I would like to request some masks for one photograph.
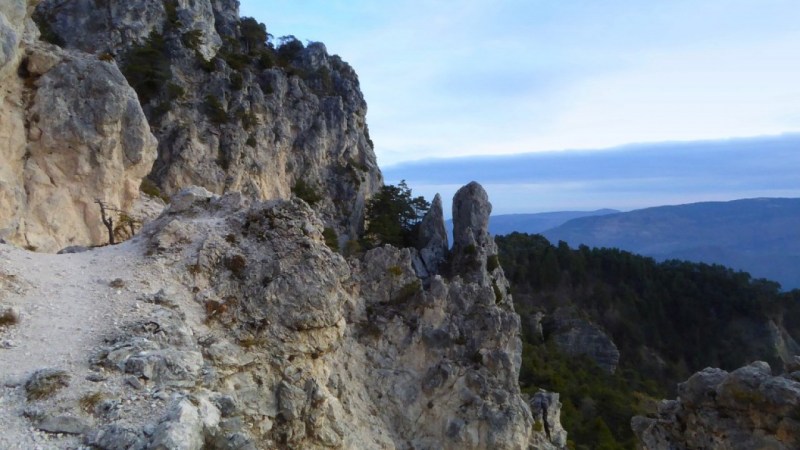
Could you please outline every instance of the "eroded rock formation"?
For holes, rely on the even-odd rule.
[[[112,1],[81,0],[70,2],[44,0],[36,10],[40,21],[48,24],[52,39],[61,41],[65,46],[98,55],[112,55],[137,89],[143,107],[159,143],[158,157],[150,177],[170,196],[188,185],[200,185],[215,193],[238,192],[257,200],[287,198],[294,192],[309,201],[327,225],[338,233],[341,243],[356,238],[363,224],[365,201],[382,183],[366,124],[367,108],[354,70],[338,56],[329,55],[323,43],[313,43],[305,47],[298,41],[278,51],[268,49],[265,42],[252,42],[253,24],[239,22],[238,2],[229,0],[165,1],[160,0]],[[142,60],[134,57],[145,49],[152,58]]]
[[[95,199],[121,210],[131,211],[138,196],[141,179],[149,173],[156,156],[156,144],[136,95],[120,72],[116,65],[80,51],[64,50],[37,40],[38,30],[25,15],[25,2],[15,0],[4,4],[5,11],[0,12],[0,33],[3,37],[0,79],[2,90],[0,110],[0,201],[0,236],[10,242],[46,251],[55,251],[68,245],[105,243],[107,237]]]
[[[590,358],[601,368],[609,373],[614,373],[619,362],[620,352],[610,336],[599,327],[586,319],[580,317],[579,312],[569,308],[559,308],[546,321],[545,333],[548,339],[555,343],[561,351],[572,356],[584,355]]]
[[[635,417],[632,422],[633,429],[641,443],[649,450],[667,450],[688,448],[739,449],[794,449],[800,447],[800,375],[798,363],[789,369],[791,373],[784,376],[773,376],[769,365],[764,362],[757,362],[728,373],[720,369],[708,368],[695,374],[678,387],[678,400],[661,401],[656,417]]]
[[[292,448],[503,449],[564,448],[557,396],[540,392],[530,404],[521,396],[517,382],[520,363],[519,319],[506,292],[496,288],[505,284],[502,268],[482,269],[492,251],[484,216],[474,214],[458,225],[471,230],[478,244],[475,252],[453,257],[455,266],[471,267],[466,277],[457,272],[446,278],[436,273],[416,274],[417,249],[383,246],[347,260],[326,246],[322,233],[324,224],[304,202],[283,200],[253,203],[237,193],[218,197],[202,188],[192,188],[175,197],[167,211],[131,241],[103,252],[123,252],[127,264],[143,268],[148,280],[138,280],[135,275],[109,283],[122,291],[128,286],[149,286],[136,296],[136,311],[116,326],[107,328],[101,350],[80,359],[91,363],[67,370],[71,385],[27,407],[34,426],[41,430],[72,427],[78,434],[55,442],[82,442],[101,448],[189,449]],[[84,389],[88,379],[92,390],[106,393],[86,413],[72,390]],[[462,206],[486,201],[485,196],[461,195]],[[59,256],[88,259],[92,252]],[[25,310],[20,327],[29,320]]]

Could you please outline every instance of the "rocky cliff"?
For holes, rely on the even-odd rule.
[[[501,267],[486,264],[495,249],[485,226],[489,206],[481,186],[472,183],[457,195],[458,206],[475,212],[457,226],[468,231],[475,250],[451,257],[450,265],[466,269],[445,279],[432,264],[422,273],[420,251],[385,246],[347,260],[327,247],[322,236],[323,223],[303,201],[251,202],[237,193],[218,197],[199,187],[180,192],[163,215],[132,240],[116,246],[76,254],[42,255],[58,274],[45,280],[25,273],[25,252],[2,245],[1,278],[8,287],[1,301],[14,307],[20,322],[2,330],[5,349],[0,352],[2,367],[12,367],[2,379],[3,422],[11,424],[0,440],[1,445],[68,447],[82,442],[99,449],[302,448],[562,448],[567,441],[559,422],[559,397],[541,392],[527,404],[516,385],[520,361],[519,317],[514,313]],[[45,339],[61,342],[56,350],[31,337],[40,322],[62,316],[51,309],[66,308],[63,319]],[[88,287],[73,293],[72,286],[86,278]],[[428,218],[433,230],[444,222],[440,216]],[[63,294],[57,298],[45,294],[57,290]],[[13,362],[31,355],[22,365]]]
[[[790,373],[780,376],[773,376],[769,365],[764,362],[757,362],[730,372],[709,368],[695,374],[685,382],[678,386],[678,400],[662,401],[655,417],[634,417],[632,427],[645,448],[652,450],[666,450],[690,448],[737,449],[794,449],[800,447],[800,371],[800,364],[796,361],[787,368]]]
[[[238,2],[231,0],[42,0],[10,0],[0,5],[0,142],[0,239],[21,246],[50,252],[68,246],[106,243],[107,237],[98,202],[119,222],[143,205],[139,189],[173,195],[166,211],[123,244],[56,255],[30,253],[0,241],[0,417],[0,448],[194,449],[323,448],[563,448],[567,438],[560,424],[558,395],[540,391],[530,402],[521,395],[517,382],[520,365],[519,323],[487,224],[491,206],[483,187],[472,182],[455,195],[455,248],[450,255],[439,196],[421,223],[415,248],[380,247],[343,259],[337,247],[360,236],[366,200],[382,183],[365,122],[366,108],[354,70],[319,43],[304,45],[291,37],[274,47],[262,24],[238,17]],[[324,237],[337,233],[339,246]]]
[[[118,209],[131,211],[138,196],[141,180],[149,172],[156,157],[156,144],[136,95],[115,64],[77,50],[65,50],[38,40],[39,31],[30,19],[33,5],[22,0],[10,0],[0,6],[0,140],[0,229],[0,238],[35,249],[54,251],[69,245],[105,242],[106,236],[96,199]]]
[[[121,67],[131,85],[135,88],[158,143],[158,156],[150,176],[167,195],[189,185],[200,185],[215,193],[238,192],[255,199],[289,198],[293,191],[310,202],[327,226],[336,230],[342,243],[357,236],[361,228],[366,198],[382,184],[366,123],[367,106],[360,91],[357,75],[340,57],[329,55],[321,42],[304,46],[299,40],[287,39],[277,48],[267,42],[266,29],[251,19],[240,20],[236,0],[197,0],[79,1],[44,0],[36,10],[37,22],[47,25],[49,38],[67,47],[111,59]]]
[[[0,238],[44,251],[55,251],[69,245],[94,245],[108,242],[96,200],[130,217],[138,208],[139,188],[145,175],[167,196],[188,185],[200,185],[215,193],[238,192],[257,200],[298,197],[306,199],[343,243],[358,236],[363,224],[365,199],[382,184],[366,123],[366,106],[354,70],[337,56],[330,56],[321,42],[305,46],[293,38],[277,48],[267,41],[266,28],[251,19],[239,20],[237,1],[210,0],[70,1],[37,1],[11,0],[0,9],[0,108],[0,136],[5,144],[0,149],[5,163],[0,172]]]

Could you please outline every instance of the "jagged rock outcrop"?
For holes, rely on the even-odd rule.
[[[535,432],[529,409],[519,395],[517,381],[520,354],[519,321],[507,296],[497,298],[491,284],[479,284],[457,277],[448,281],[434,274],[424,289],[414,267],[417,250],[382,247],[370,251],[360,260],[345,261],[320,244],[322,224],[298,202],[261,205],[226,218],[227,227],[208,230],[202,241],[183,250],[183,261],[192,261],[192,284],[211,319],[214,338],[207,340],[206,357],[218,358],[217,380],[212,388],[241,408],[239,414],[266,416],[252,442],[301,448],[341,447],[346,448],[525,448],[535,434],[543,444],[550,442],[542,432]],[[154,234],[151,243],[158,252],[176,252],[175,241],[195,241],[191,224],[180,229],[174,221]],[[179,207],[195,216],[233,199],[201,201]],[[232,349],[244,344],[257,356],[243,373]],[[467,225],[479,236],[486,234],[486,217],[474,217]],[[495,268],[493,279],[502,284],[502,269]],[[256,392],[273,392],[272,396],[251,397]]]
[[[421,265],[417,272],[423,276],[426,276],[438,273],[441,265],[445,262],[449,249],[448,239],[445,227],[441,198],[439,194],[435,194],[430,207],[423,218],[419,226],[416,247],[418,248]]]
[[[106,243],[106,235],[95,199],[118,209],[131,212],[138,197],[141,180],[149,172],[156,157],[156,144],[135,93],[115,65],[79,51],[69,51],[35,40],[38,30],[24,14],[26,7],[24,1],[5,2],[0,24],[17,24],[16,30],[0,30],[4,36],[2,48],[12,48],[5,44],[17,42],[11,57],[1,58],[6,61],[0,70],[3,93],[0,109],[0,197],[0,236],[10,242],[46,251],[55,251],[68,245]]]
[[[453,243],[451,265],[453,271],[474,282],[485,285],[492,281],[486,274],[493,272],[499,265],[497,258],[497,247],[488,231],[488,222],[492,207],[488,199],[488,195],[481,185],[473,181],[457,191],[453,199],[452,207],[453,221]]]
[[[576,356],[583,355],[589,357],[601,368],[609,373],[614,373],[619,362],[620,352],[611,338],[599,327],[587,320],[580,318],[576,311],[565,308],[558,308],[546,322],[545,332],[547,339],[553,341],[561,351],[569,355]]]
[[[660,402],[656,418],[636,417],[632,420],[633,430],[644,447],[651,450],[694,448],[733,449],[794,449],[800,447],[800,378],[793,374],[782,376],[772,376],[770,366],[764,362],[757,362],[728,373],[719,369],[708,368],[695,374],[685,382],[678,385],[678,399]]]
[[[520,361],[519,321],[508,295],[498,296],[493,285],[503,285],[502,268],[496,266],[484,281],[471,272],[469,280],[454,272],[449,279],[430,273],[423,281],[414,268],[420,252],[413,248],[378,247],[348,261],[327,247],[322,234],[324,223],[300,200],[252,203],[238,193],[218,197],[201,188],[187,189],[174,198],[169,209],[134,239],[118,246],[52,258],[77,258],[88,263],[94,252],[121,252],[127,264],[137,266],[146,280],[135,275],[108,283],[123,291],[129,286],[147,286],[147,291],[114,297],[115,306],[131,312],[118,324],[108,327],[99,351],[78,358],[91,364],[65,370],[73,382],[50,397],[24,407],[35,426],[70,425],[82,434],[66,436],[49,435],[47,442],[74,445],[78,440],[98,448],[183,448],[256,449],[277,448],[516,449],[565,447],[557,397],[545,393],[534,398],[534,417],[517,384]],[[482,236],[484,218],[477,218],[466,226]],[[72,389],[105,393],[95,400]]]
[[[560,414],[561,404],[559,400],[559,394],[540,390],[530,400],[530,404],[534,419],[534,428],[537,429],[541,428],[544,432],[545,441],[534,442],[535,449],[540,445],[552,444],[559,448],[566,447],[567,443],[567,433],[562,426],[560,420]],[[537,440],[541,439],[541,435],[536,435]]]
[[[215,193],[238,192],[257,200],[289,198],[293,192],[310,202],[327,226],[337,231],[341,244],[356,237],[363,224],[365,201],[382,183],[366,124],[366,105],[353,69],[318,42],[305,47],[298,40],[276,50],[266,45],[266,30],[262,36],[252,22],[239,22],[237,2],[230,0],[141,0],[124,2],[84,0],[69,2],[44,0],[36,10],[41,22],[47,22],[52,38],[69,47],[100,55],[113,55],[136,89],[159,144],[159,155],[150,177],[169,195],[188,185],[200,185]],[[148,58],[136,58],[147,51]]]

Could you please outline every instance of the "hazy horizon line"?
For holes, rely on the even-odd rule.
[[[482,154],[446,157],[432,157],[401,161],[383,166],[379,164],[379,169],[394,169],[407,164],[436,163],[450,161],[473,160],[489,160],[538,155],[561,155],[565,153],[580,154],[588,154],[600,152],[609,152],[631,150],[640,150],[644,148],[656,148],[660,146],[676,146],[696,144],[706,144],[739,142],[789,138],[794,137],[800,138],[800,131],[787,131],[782,133],[758,135],[724,137],[712,139],[680,140],[640,141],[605,147],[565,148],[510,153]]]

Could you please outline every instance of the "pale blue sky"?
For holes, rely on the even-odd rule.
[[[422,158],[514,153],[581,148],[594,149],[636,142],[688,140],[776,134],[800,130],[800,0],[462,0],[400,0],[390,1],[330,0],[241,0],[241,15],[256,17],[277,37],[291,33],[302,40],[324,41],[330,53],[338,54],[356,69],[369,107],[367,118],[381,167]]]

